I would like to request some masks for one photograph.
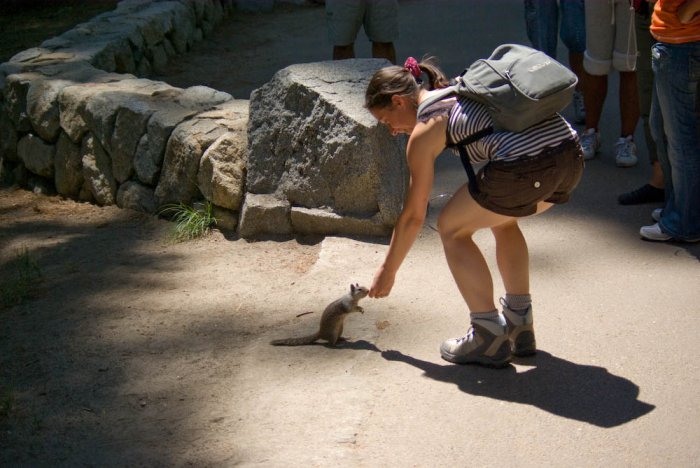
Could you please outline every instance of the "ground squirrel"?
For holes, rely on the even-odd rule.
[[[358,312],[363,313],[364,311],[358,304],[359,300],[367,296],[368,289],[357,284],[353,285],[351,284],[349,293],[330,303],[325,309],[321,318],[319,330],[315,334],[304,337],[273,340],[271,344],[277,346],[290,346],[307,345],[312,344],[321,339],[327,341],[330,345],[334,345],[339,341],[346,340],[342,337],[343,325],[346,316],[352,312]]]

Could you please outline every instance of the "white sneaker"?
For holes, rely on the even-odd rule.
[[[594,158],[600,147],[600,134],[593,128],[589,128],[584,131],[580,136],[580,143],[583,150],[584,160],[589,160]]]
[[[651,241],[657,241],[662,242],[667,241],[672,239],[672,236],[667,234],[662,231],[658,223],[648,226],[643,226],[640,230],[640,235],[643,239]]]
[[[631,167],[637,164],[638,160],[636,153],[636,147],[632,135],[625,137],[620,137],[615,144],[615,155],[616,165],[619,167]]]
[[[585,110],[583,96],[580,91],[576,90],[574,93],[572,103],[574,114],[574,122],[577,124],[581,124],[585,123]]]
[[[660,221],[662,214],[663,208],[656,208],[658,209],[654,209],[651,214],[651,218],[658,223]]]

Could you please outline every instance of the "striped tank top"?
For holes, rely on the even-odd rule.
[[[558,114],[521,132],[498,131],[484,137],[465,147],[471,163],[477,163],[490,160],[514,160],[526,156],[533,156],[548,148],[556,146],[568,140],[578,141],[577,133],[564,118]],[[447,136],[448,145],[454,144],[479,131],[491,127],[493,123],[485,107],[481,104],[467,98],[454,96],[435,102],[424,109],[417,117],[419,122],[427,122],[430,118],[448,115]],[[457,148],[452,149],[457,154]]]

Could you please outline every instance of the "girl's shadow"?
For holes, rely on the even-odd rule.
[[[589,423],[597,426],[609,428],[629,422],[652,411],[656,406],[638,400],[639,387],[627,379],[610,374],[605,368],[573,363],[539,350],[535,357],[515,361],[533,368],[519,373],[513,366],[497,370],[475,366],[447,365],[437,364],[417,359],[394,350],[381,352],[382,357],[390,361],[400,361],[423,370],[426,377],[439,381],[452,383],[465,393],[535,406],[556,415]]]

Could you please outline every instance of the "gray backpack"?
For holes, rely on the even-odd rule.
[[[454,93],[468,97],[486,106],[497,130],[519,132],[548,118],[564,109],[571,101],[577,82],[577,76],[566,67],[542,52],[524,45],[512,44],[505,44],[496,48],[489,58],[477,60],[456,79],[456,84],[444,89],[422,102],[418,109],[419,113],[428,105]]]

